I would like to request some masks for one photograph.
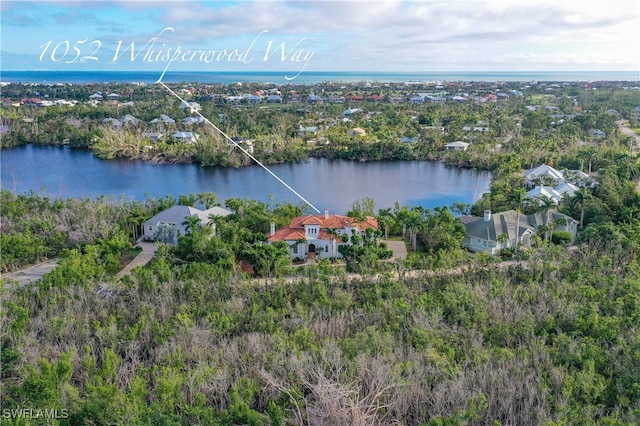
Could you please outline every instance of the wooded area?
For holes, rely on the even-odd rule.
[[[394,107],[361,125],[367,127],[396,116],[393,139],[415,127],[422,141],[413,146],[393,141],[342,141],[340,153],[354,153],[355,146],[368,146],[369,154],[338,155],[343,158],[387,159],[372,152],[391,144],[426,154],[436,152],[452,136],[433,135],[419,125],[445,126],[453,133],[464,124],[487,120],[495,133],[476,136],[469,150],[441,154],[449,163],[494,170],[491,190],[473,206],[457,203],[432,210],[398,205],[376,211],[373,199],[354,200],[349,217],[376,216],[381,229],[353,242],[343,261],[325,260],[300,267],[293,265],[285,246],[264,244],[271,221],[279,228],[307,211],[301,206],[234,198],[220,201],[213,192],[129,201],[122,199],[53,199],[44,194],[0,192],[2,272],[8,272],[51,257],[60,257],[59,266],[36,284],[23,286],[3,282],[0,299],[2,425],[47,424],[47,419],[12,415],[11,409],[59,410],[55,424],[86,425],[462,425],[466,424],[541,425],[632,425],[640,423],[640,195],[637,186],[640,164],[631,140],[620,133],[610,110],[615,104],[624,118],[640,100],[638,92],[616,87],[594,91],[568,85],[549,97],[544,89],[500,103],[473,105],[444,104],[412,106],[417,118],[401,117]],[[505,250],[497,257],[463,250],[464,226],[458,216],[511,209],[556,209],[580,221],[578,239],[571,247],[565,237],[538,234],[532,247]],[[143,222],[175,204],[211,206],[223,203],[234,214],[213,218],[215,229],[188,221],[189,233],[179,236],[177,246],[161,244],[152,262],[121,279],[115,277]],[[542,164],[584,170],[598,183],[562,200],[559,206],[525,203],[523,169]],[[575,105],[574,96],[584,111],[560,126],[545,107],[530,111],[525,106],[540,103],[572,111]],[[383,239],[390,237],[407,242],[408,258],[389,262]],[[235,118],[231,122],[273,129],[261,115],[277,113],[246,108],[236,114],[256,114],[255,121]],[[1,108],[3,119],[14,127],[28,107]],[[131,97],[145,96],[163,103],[163,94],[132,88]],[[52,113],[59,122],[70,110],[36,110],[40,118]],[[106,131],[95,128],[76,140],[88,142]],[[50,133],[17,132],[15,138],[42,138]],[[326,130],[331,142],[340,141],[339,125]],[[586,138],[593,127],[607,132],[604,139]],[[239,262],[253,264],[255,277],[244,273]],[[497,135],[511,138],[497,150]],[[157,112],[136,111],[147,119]],[[333,144],[321,149],[329,156]]]

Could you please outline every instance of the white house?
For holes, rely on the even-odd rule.
[[[562,199],[562,195],[552,187],[548,186],[538,186],[533,189],[527,192],[526,195],[527,198],[534,199],[548,198],[552,200],[557,206]]]
[[[467,149],[470,144],[465,142],[459,141],[449,143],[445,144],[445,150],[450,151],[466,151]]]
[[[550,166],[546,164],[543,164],[539,166],[525,171],[524,175],[527,186],[532,187],[534,186],[536,182],[549,183],[555,185],[564,182],[564,177],[563,173]]]
[[[339,245],[350,244],[342,239],[350,237],[353,230],[361,237],[368,228],[378,229],[377,218],[369,217],[360,222],[353,218],[346,216],[329,214],[328,208],[324,213],[297,217],[292,220],[291,224],[276,231],[273,222],[267,239],[270,243],[281,241],[288,243],[291,258],[312,259],[317,257],[322,258],[338,258],[342,257],[338,250]]]
[[[210,216],[227,216],[233,213],[231,211],[217,206],[211,208],[203,211],[193,207],[179,205],[175,205],[161,212],[151,218],[144,223],[143,236],[143,240],[155,240],[161,237],[165,237],[162,242],[169,244],[176,244],[179,236],[187,234],[186,226],[183,224],[188,217],[196,216],[200,219],[200,223],[206,226],[211,222]],[[163,236],[162,229],[168,230]]]
[[[574,187],[581,186],[593,186],[593,182],[587,173],[577,170],[566,170],[560,171],[546,164],[543,164],[532,169],[527,170],[524,172],[525,182],[529,188],[540,185],[554,186],[558,191],[558,186],[562,187],[562,185],[568,182],[574,185]]]

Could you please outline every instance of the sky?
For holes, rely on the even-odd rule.
[[[292,75],[306,71],[362,71],[379,72],[460,71],[586,71],[603,70],[640,71],[640,3],[636,0],[533,1],[479,0],[368,1],[360,0],[330,1],[241,0],[195,1],[191,0],[61,1],[1,0],[0,5],[0,70],[138,70],[163,72],[184,70],[203,71],[292,71]]]

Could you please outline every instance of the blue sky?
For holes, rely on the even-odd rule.
[[[48,69],[53,70],[207,70],[260,71],[265,70],[318,71],[509,71],[640,70],[640,4],[637,0],[535,1],[434,1],[360,1],[356,0],[336,1],[313,0],[301,1],[268,0],[252,1],[155,1],[151,0],[107,1],[4,1],[0,2],[1,33],[0,68],[4,70]]]

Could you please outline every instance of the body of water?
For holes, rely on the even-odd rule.
[[[440,81],[484,81],[488,82],[507,81],[520,81],[524,82],[537,81],[573,82],[582,81],[627,81],[636,82],[640,81],[640,73],[636,71],[465,71],[439,72],[357,72],[305,71],[293,80],[287,80],[285,76],[297,75],[297,72],[268,71],[256,71],[230,72],[174,71],[167,72],[163,79],[166,83],[189,82],[230,84],[238,82],[270,82],[278,84],[312,84],[329,81],[348,82],[368,81],[375,82]],[[0,81],[4,82],[53,84],[64,83],[78,84],[116,82],[128,83],[133,82],[151,84],[156,82],[162,73],[161,71],[2,71]]]
[[[216,192],[220,201],[234,197],[269,201],[271,195],[275,201],[299,203],[300,199],[259,166],[251,166],[238,169],[222,168],[204,168],[197,164],[181,165],[155,165],[139,161],[121,160],[106,161],[94,157],[90,151],[65,147],[42,147],[28,145],[1,151],[1,187],[19,193],[44,192],[54,197],[74,197],[123,196],[131,200],[141,200],[148,196],[158,197],[203,192]],[[367,197],[376,200],[376,209],[392,207],[397,200],[401,205],[420,206],[431,209],[437,206],[447,206],[456,201],[473,204],[489,188],[491,176],[489,172],[447,167],[442,163],[425,161],[360,163],[341,160],[311,159],[306,162],[269,166],[272,171],[312,204],[321,211],[327,208],[336,213],[346,213],[354,201]]]

